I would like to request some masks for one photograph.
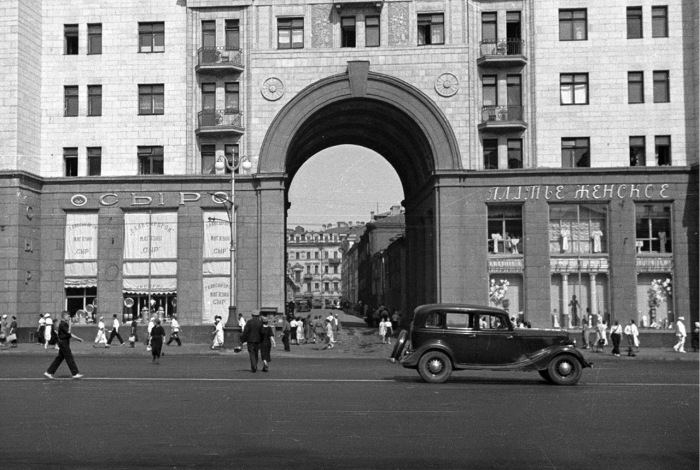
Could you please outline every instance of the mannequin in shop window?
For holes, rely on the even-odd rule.
[[[573,325],[572,322],[578,324],[578,312],[580,307],[580,303],[577,299],[576,295],[573,295],[569,303],[568,303],[570,310],[570,314],[568,318],[568,327],[572,329]]]
[[[660,245],[660,253],[666,253],[666,243],[667,239],[666,232],[658,232],[658,234]]]
[[[519,254],[518,245],[520,242],[520,238],[518,238],[514,237],[509,234],[508,233],[507,240],[507,245],[511,252],[511,254]]]
[[[567,252],[569,251],[569,247],[570,231],[568,228],[563,228],[562,226],[560,233],[562,243],[561,246],[561,251],[563,252]]]
[[[591,232],[591,237],[593,240],[593,253],[599,253],[602,251],[601,240],[603,233],[601,230],[595,230]]]
[[[493,240],[493,253],[499,253],[499,244],[501,239],[502,241],[502,235],[499,233],[494,233],[490,235]]]

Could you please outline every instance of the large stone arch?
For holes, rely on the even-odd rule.
[[[440,273],[440,214],[436,175],[442,172],[453,172],[462,168],[457,141],[447,119],[437,105],[424,93],[413,86],[394,77],[369,71],[369,62],[349,62],[347,72],[322,79],[304,89],[288,102],[272,121],[260,149],[257,177],[264,181],[276,180],[279,184],[267,184],[258,201],[258,226],[266,228],[258,231],[262,270],[258,297],[263,305],[271,298],[284,299],[285,209],[272,209],[286,206],[288,187],[300,167],[310,158],[323,149],[342,144],[360,145],[376,151],[392,165],[401,180],[406,200],[407,237],[409,254],[408,279],[409,305],[441,300]]]

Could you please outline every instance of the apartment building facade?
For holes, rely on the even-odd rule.
[[[509,286],[503,296],[536,327],[578,320],[582,312],[605,313],[612,319],[671,320],[678,311],[697,321],[698,5],[694,0],[651,0],[600,2],[549,0],[220,1],[216,0],[95,2],[20,0],[3,4],[2,91],[0,194],[3,259],[10,268],[0,274],[2,306],[28,326],[37,312],[81,309],[94,304],[103,312],[132,314],[123,302],[178,314],[184,323],[208,323],[230,305],[230,247],[236,247],[236,302],[240,311],[284,307],[287,244],[285,214],[289,184],[305,161],[322,149],[341,144],[361,145],[377,151],[395,168],[406,194],[407,310],[427,301],[489,302],[491,282]],[[235,175],[235,244],[230,229],[231,176],[218,160],[241,164]],[[668,278],[673,288],[654,301],[648,291]],[[580,302],[571,316],[572,295]]]

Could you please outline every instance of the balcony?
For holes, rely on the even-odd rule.
[[[478,126],[479,131],[521,131],[526,129],[527,125],[524,121],[524,106],[484,106],[482,109],[481,122]]]
[[[484,66],[501,68],[522,66],[527,63],[527,59],[524,55],[524,41],[520,39],[503,39],[499,40],[489,40],[480,42],[480,52],[477,61],[477,66]]]
[[[222,47],[203,47],[198,50],[197,59],[197,64],[194,70],[199,73],[241,73],[244,69],[241,50],[233,49],[226,49]]]
[[[342,261],[342,258],[329,258],[328,260],[330,265],[340,265]]]
[[[313,280],[313,275],[310,273],[305,273],[303,277],[304,282],[305,281],[309,281]]]
[[[224,110],[207,109],[198,113],[198,126],[195,132],[199,135],[215,135],[219,134],[242,135],[245,130],[242,125],[242,114],[237,110],[230,109]]]

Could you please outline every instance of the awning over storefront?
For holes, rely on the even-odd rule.
[[[97,278],[80,279],[76,278],[74,279],[66,278],[64,281],[65,288],[86,288],[97,287]]]
[[[148,278],[123,278],[123,292],[127,293],[142,294],[173,294],[177,292],[177,282],[176,278],[162,278],[150,279],[150,284]]]

